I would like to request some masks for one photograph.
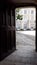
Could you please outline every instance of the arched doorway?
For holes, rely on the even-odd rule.
[[[34,4],[29,3],[31,4],[17,4],[15,10],[17,8],[21,8],[26,7],[24,8],[29,7],[34,7],[36,10],[36,5]],[[36,48],[36,31],[35,33],[35,50]],[[36,30],[36,26],[35,24],[35,28]],[[36,17],[36,16],[35,15],[35,17]],[[32,25],[32,24],[31,23],[31,25]],[[19,26],[19,28],[20,28],[20,27]],[[32,28],[32,27],[31,26],[31,28]],[[19,30],[19,29],[18,28],[18,30]]]

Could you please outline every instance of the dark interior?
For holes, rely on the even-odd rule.
[[[16,50],[16,35],[15,22],[15,9],[18,7],[23,7],[30,6],[28,7],[32,6],[36,7],[36,23],[37,21],[37,0],[32,1],[30,0],[25,0],[27,1],[23,0],[4,0],[6,1],[2,0],[0,2],[0,61],[4,59],[5,57],[11,53]],[[37,52],[37,40],[35,43],[36,47],[35,51]],[[36,24],[36,31],[37,33],[37,22]],[[36,38],[35,39],[37,38],[37,34],[36,33]]]

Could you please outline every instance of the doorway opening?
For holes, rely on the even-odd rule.
[[[29,6],[31,7],[25,7],[21,8],[21,7],[15,9],[15,18],[16,30],[16,49],[22,49],[26,50],[29,49],[27,50],[31,49],[35,50],[35,44],[36,32],[36,8],[34,7]]]

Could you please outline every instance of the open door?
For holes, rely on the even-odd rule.
[[[5,5],[3,6],[1,4],[2,8],[0,7],[0,60],[1,60],[4,58],[16,49],[16,38],[15,38],[15,11],[14,11],[17,7],[24,7],[24,6],[35,6],[36,7],[36,5],[35,4],[31,4],[29,3],[27,4],[25,3],[25,4],[20,3],[20,4],[14,4],[14,5],[12,4],[12,6],[8,6],[7,7]],[[36,50],[37,50],[37,44],[36,44]],[[12,10],[11,7],[12,7]],[[13,7],[13,6],[15,6]],[[11,4],[10,4],[11,5]],[[5,7],[4,6],[5,6]],[[37,20],[36,20],[37,21]],[[37,27],[36,28],[37,28]]]
[[[8,7],[9,8],[2,8],[2,10],[0,12],[0,40],[1,38],[0,43],[0,60],[2,60],[4,58],[6,58],[4,57],[8,55],[16,49],[15,42],[15,27],[14,14],[14,9],[12,9]],[[4,9],[4,10],[3,11],[3,9]]]
[[[24,8],[29,7],[35,7],[36,9],[36,17],[35,15],[36,20],[35,23],[37,20],[37,4],[35,3],[28,3],[22,4],[24,3],[20,3],[15,5],[15,10],[17,8],[21,8],[19,9],[26,7]],[[35,51],[37,51],[37,43],[36,38],[37,34],[35,32]],[[36,22],[35,29],[37,33],[37,24]],[[16,26],[16,31],[18,27],[19,26]],[[20,29],[20,26],[19,27]]]

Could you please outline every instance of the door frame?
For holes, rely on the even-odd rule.
[[[35,7],[36,9],[36,33],[37,31],[37,4],[35,3],[17,3],[16,2],[15,7],[14,9],[19,8],[30,7]],[[37,53],[37,39],[36,41],[37,37],[37,33],[36,35],[35,40],[35,50]],[[16,35],[16,31],[15,30],[15,35]],[[15,19],[15,14],[14,17]],[[16,40],[16,36],[15,37]],[[16,24],[15,23],[15,25],[16,25]]]

